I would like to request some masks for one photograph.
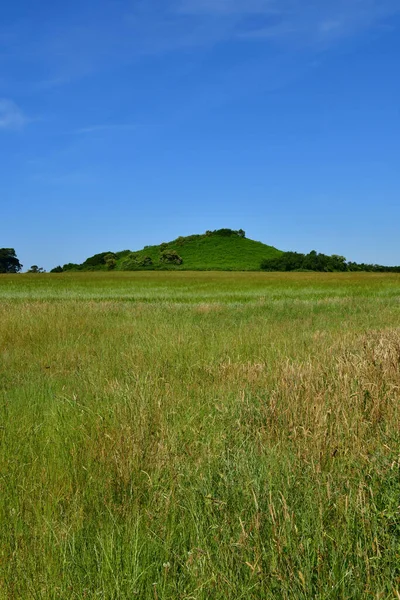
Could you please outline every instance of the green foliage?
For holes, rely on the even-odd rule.
[[[160,262],[166,264],[181,265],[183,262],[183,260],[174,249],[168,249],[161,252],[160,257]]]
[[[354,272],[361,271],[365,272],[388,273],[400,273],[400,266],[386,266],[375,264],[370,264],[360,263],[358,264],[354,262],[348,262],[347,265],[349,271]]]
[[[23,265],[20,263],[13,248],[0,248],[0,273],[4,274],[5,273],[17,273],[21,270]]]
[[[43,273],[46,271],[43,268],[39,267],[36,265],[32,265],[28,271],[27,272],[32,274],[36,274]]]
[[[99,253],[85,260],[85,261],[82,265],[82,270],[99,270],[106,269],[110,270],[115,268],[117,256],[113,252],[108,251],[108,252]],[[115,263],[112,262],[115,261]]]
[[[116,256],[118,260],[123,258],[131,254],[131,250],[122,250],[124,251],[119,251],[115,253],[115,257]]]
[[[309,254],[305,254],[294,252],[286,252],[274,258],[264,259],[261,263],[261,269],[267,271],[305,271],[328,272],[362,271],[377,272],[400,272],[400,267],[385,267],[377,265],[369,265],[350,262],[346,262],[345,257],[338,255],[326,255],[312,250]]]
[[[60,265],[54,268],[49,272],[53,273],[62,273],[63,271],[63,269]]]
[[[139,256],[137,260],[139,266],[144,267],[149,267],[153,266],[153,261],[151,257],[146,255],[144,256]]]
[[[400,593],[399,436],[400,408],[400,334],[398,326],[400,278],[397,274],[321,273],[199,273],[184,272],[110,273],[105,270],[96,273],[38,276],[0,277],[0,486],[0,598],[4,600],[396,600]]]
[[[271,271],[293,271],[306,268],[303,266],[304,262],[305,255],[295,252],[285,252],[284,254],[268,259],[264,259],[261,263],[261,269]]]
[[[75,271],[84,270],[82,265],[81,265],[74,263],[66,263],[68,264],[64,264],[62,268],[64,272],[65,271]]]
[[[245,231],[242,229],[237,230],[233,230],[228,228],[222,228],[222,229],[210,231],[210,230],[206,231],[205,235],[210,237],[211,236],[220,236],[224,237],[237,236],[243,238],[245,237]]]
[[[132,271],[139,270],[143,268],[147,269],[153,267],[153,261],[150,256],[139,253],[132,253],[132,252],[123,257],[119,264],[119,269],[126,271]]]
[[[240,235],[230,230],[222,230],[223,234],[211,231],[201,235],[182,236],[168,243],[164,242],[157,246],[149,246],[142,250],[135,252],[136,257],[141,256],[150,256],[152,260],[154,269],[206,270],[223,270],[227,271],[254,270],[259,270],[261,260],[267,256],[273,257],[282,254],[276,248],[245,238],[243,230]],[[181,264],[160,260],[164,252],[168,252],[171,249],[175,249],[182,260]],[[128,260],[120,260],[117,267],[118,270],[133,269]],[[227,232],[231,232],[228,236]]]
[[[107,270],[114,270],[117,264],[117,258],[116,254],[112,253],[107,253],[103,258],[105,266],[106,266]]]
[[[141,250],[134,252],[126,250],[113,254],[113,261],[108,258],[111,253],[101,253],[89,258],[81,265],[70,264],[63,267],[64,270],[116,270],[120,271],[151,270],[223,270],[227,271],[254,270],[259,270],[262,258],[280,256],[281,252],[275,248],[246,238],[244,230],[219,229],[201,234],[197,234],[178,238],[170,242],[164,242],[155,246],[146,246]]]

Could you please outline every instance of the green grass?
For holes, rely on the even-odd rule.
[[[181,266],[168,265],[168,269],[179,270],[259,271],[262,260],[278,257],[282,252],[273,247],[260,242],[234,235],[230,236],[210,235],[212,236],[200,235],[179,238],[167,244],[167,248],[175,250],[184,261]],[[154,265],[159,268],[160,254],[162,249],[161,245],[147,247],[134,253],[139,257],[150,256]],[[128,257],[123,255],[118,261],[117,269],[126,270]]]
[[[0,598],[153,600],[298,599],[400,599],[400,418],[400,275],[142,272],[0,276]]]

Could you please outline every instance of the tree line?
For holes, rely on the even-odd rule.
[[[295,252],[285,252],[278,257],[263,260],[260,266],[261,270],[268,271],[278,271],[282,272],[297,271],[332,272],[391,272],[400,273],[400,266],[395,266],[391,267],[374,264],[369,264],[352,262],[348,262],[345,257],[338,255],[325,255],[314,250],[307,254]]]
[[[0,248],[0,274],[13,274],[18,273],[22,270],[23,266],[18,259],[14,248]],[[27,272],[30,273],[43,273],[46,271],[44,269],[33,264]]]
[[[347,261],[345,257],[338,255],[325,255],[314,250],[307,254],[295,252],[285,252],[277,257],[263,260],[260,266],[261,270],[286,272],[295,271],[331,272],[361,272],[400,273],[400,266],[386,266],[375,264],[358,263]],[[84,270],[84,271],[101,269],[112,270],[116,267],[118,258],[124,257],[124,269],[129,270],[144,268],[151,268],[155,266],[151,257],[125,251],[120,253],[104,252],[89,258],[81,265],[71,263],[52,269],[51,273],[59,273],[67,271]],[[0,248],[0,274],[11,273],[19,273],[23,268],[13,248]],[[182,259],[176,251],[160,247],[161,252],[159,259],[160,265],[182,265]],[[44,273],[43,269],[34,264],[27,272],[32,273]],[[227,230],[221,230],[223,235],[238,235],[242,237],[243,231],[234,232]],[[218,231],[211,234],[222,235]]]

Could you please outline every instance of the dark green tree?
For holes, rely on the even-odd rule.
[[[151,257],[146,255],[147,256],[143,256],[138,262],[139,265],[140,263],[140,266],[147,267],[153,266],[153,261]]]
[[[68,263],[63,265],[63,271],[75,271],[82,270],[82,266],[76,263]]]
[[[329,256],[312,250],[309,254],[305,254],[293,252],[288,252],[282,253],[279,257],[262,261],[261,269],[269,271],[296,271],[300,270],[322,272],[341,272],[349,270],[352,264],[352,270],[356,270],[355,263],[347,263],[345,257],[337,255]]]
[[[23,265],[19,261],[13,248],[0,248],[0,273],[17,273],[21,270]]]
[[[121,269],[130,271],[139,270],[143,268],[151,268],[153,265],[153,261],[151,257],[147,255],[143,255],[136,253],[130,253],[125,257],[121,263]]]
[[[112,258],[116,259],[117,258],[115,254],[109,251],[100,253],[86,259],[82,265],[83,270],[99,270],[104,269],[104,267],[108,268],[106,261],[106,257],[109,261]]]
[[[37,274],[39,273],[43,273],[45,272],[43,268],[39,267],[36,265],[32,265],[28,271],[26,272],[31,273]]]
[[[171,264],[180,265],[183,263],[183,259],[179,256],[176,250],[170,249],[163,251],[160,256],[160,262],[166,264]]]
[[[104,262],[106,266],[107,270],[114,270],[117,264],[117,256],[113,253],[109,253],[104,256]]]

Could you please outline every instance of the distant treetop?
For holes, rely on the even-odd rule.
[[[325,255],[314,250],[307,254],[295,252],[284,252],[279,256],[263,260],[260,266],[261,270],[270,271],[304,271],[327,272],[351,272],[355,271],[378,272],[400,272],[400,266],[395,266],[391,267],[373,264],[358,264],[354,262],[347,262],[345,257],[338,255]]]
[[[210,236],[214,235],[227,237],[230,236],[236,236],[244,238],[246,237],[244,229],[234,230],[227,228],[222,228],[222,229],[210,231],[210,230],[206,231],[205,235]]]
[[[0,273],[17,273],[21,270],[23,265],[20,263],[13,248],[0,248]]]
[[[32,274],[46,273],[45,272],[45,270],[41,267],[36,266],[38,265],[32,265],[28,271],[26,272]]]

